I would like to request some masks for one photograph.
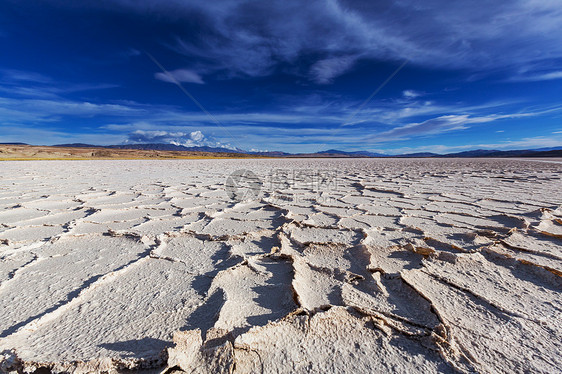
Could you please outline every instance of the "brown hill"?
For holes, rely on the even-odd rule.
[[[92,159],[186,159],[209,158],[259,158],[264,156],[249,155],[238,153],[219,153],[188,151],[170,151],[148,150],[126,149],[118,149],[98,147],[86,148],[69,147],[47,146],[38,146],[11,144],[0,145],[0,160],[48,160],[67,159],[71,160]]]

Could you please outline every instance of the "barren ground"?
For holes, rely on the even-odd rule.
[[[332,373],[415,372],[558,373],[562,365],[562,164],[553,161],[464,159],[261,160],[59,161],[0,162],[0,371],[32,371],[42,367],[55,372],[116,372],[128,369],[176,372],[263,372]],[[262,183],[251,179],[249,194],[242,178],[226,179],[235,170],[251,170]]]

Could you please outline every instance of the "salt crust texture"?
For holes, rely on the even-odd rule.
[[[148,372],[321,373],[423,372],[556,373],[562,369],[562,167],[561,163],[509,160],[446,160],[379,159],[373,160],[245,160],[0,162],[0,371],[33,372],[38,369],[56,372],[121,372],[132,370]],[[226,176],[239,169],[249,169],[265,182],[258,199],[233,201],[225,191]],[[285,184],[268,184],[268,178],[282,168],[292,178],[300,172],[337,171],[335,185],[322,189],[297,178]]]

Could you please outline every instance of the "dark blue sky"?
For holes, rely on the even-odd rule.
[[[332,148],[397,153],[425,151],[448,152],[479,148],[510,149],[562,146],[562,5],[559,0],[469,1],[428,0],[372,1],[343,0],[279,1],[216,0],[212,1],[153,0],[75,1],[0,0],[0,142],[20,141],[35,144],[51,144],[81,142],[96,144],[163,142],[297,152],[313,152]],[[386,85],[380,86],[396,72]]]

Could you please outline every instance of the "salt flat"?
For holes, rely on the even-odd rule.
[[[562,366],[562,164],[547,160],[395,159],[94,161],[0,162],[0,371],[17,370],[31,372],[43,366],[54,372],[116,372],[128,369],[153,369],[157,372],[273,372],[322,373],[421,372],[556,373]]]

